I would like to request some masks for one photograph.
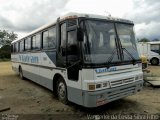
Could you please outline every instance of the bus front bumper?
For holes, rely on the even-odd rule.
[[[121,86],[107,89],[103,90],[95,91],[94,92],[84,91],[83,95],[84,99],[83,104],[85,107],[95,107],[100,106],[115,100],[125,97],[132,95],[142,90],[143,84],[143,80],[139,81],[136,81],[136,82]]]

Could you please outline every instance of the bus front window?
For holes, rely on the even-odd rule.
[[[123,24],[116,24],[117,33],[119,37],[121,45],[123,46],[121,47],[125,49],[135,58],[133,59],[138,60],[140,59],[139,56],[138,51],[136,46],[136,42],[133,29],[133,25]],[[124,61],[127,61],[131,59],[129,55],[124,51],[123,54],[124,52]]]
[[[139,60],[139,57],[136,45],[136,43],[133,30],[133,25],[127,24],[117,23],[104,21],[98,20],[83,20],[85,21],[81,22],[81,27],[83,28],[84,32],[84,40],[83,44],[84,62],[86,63],[99,64],[103,64],[118,63],[126,61],[133,61]],[[121,54],[120,49],[124,50],[123,51]],[[116,33],[117,30],[117,35]]]
[[[114,26],[114,24],[110,22],[97,21],[91,20],[85,20],[87,21],[83,22],[83,25],[82,25],[85,32],[84,37],[84,58],[86,63],[107,63],[107,61],[112,54],[113,52],[116,48],[116,42],[115,44],[116,36]],[[117,51],[114,52],[116,52],[112,60],[112,62],[116,62],[120,61],[117,54]]]

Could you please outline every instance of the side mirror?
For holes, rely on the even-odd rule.
[[[84,35],[82,30],[83,29],[79,28],[77,30],[77,40],[79,41],[83,41],[83,39]]]

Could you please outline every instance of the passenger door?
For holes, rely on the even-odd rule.
[[[67,70],[67,76],[68,80],[66,82],[67,84],[68,100],[74,102],[78,104],[83,105],[83,99],[81,87],[82,87],[81,83],[82,75],[81,77],[81,72],[79,69],[80,62],[79,61],[80,59],[79,54],[80,52],[79,47],[79,43],[77,40],[77,24],[76,26],[75,20],[69,20],[60,24],[60,44],[58,56],[58,66],[63,67],[65,67]],[[75,23],[73,24],[68,24],[70,23]],[[74,22],[70,22],[70,21],[74,21]]]
[[[60,32],[59,30],[60,34],[60,38],[59,49],[57,53],[58,53],[57,56],[57,66],[62,68],[66,68],[66,55],[67,45],[66,30],[66,22],[62,23],[60,25]]]
[[[73,80],[77,81],[79,77],[79,65],[80,61],[79,56],[79,47],[77,39],[77,29],[73,28],[71,28],[67,30],[67,48],[66,55],[67,59],[66,57],[67,63],[67,72],[68,78],[69,80]]]
[[[77,33],[76,25],[72,26],[66,26],[68,25],[67,22],[63,22],[65,23],[61,23],[60,28],[61,35],[60,36],[60,48],[58,57],[58,61],[57,62],[58,66],[63,67],[67,69],[67,75],[69,80],[79,81],[78,80],[79,76],[79,52],[78,48]]]

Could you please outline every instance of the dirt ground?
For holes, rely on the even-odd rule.
[[[86,116],[91,115],[99,115],[106,114],[104,115],[119,114],[126,114],[130,115],[135,114],[160,114],[160,88],[155,88],[151,86],[144,86],[143,90],[137,94],[109,103],[101,107],[89,109],[76,105],[72,103],[69,103],[69,105],[65,105],[58,101],[56,97],[52,94],[52,92],[34,83],[29,80],[22,80],[12,71],[11,66],[11,62],[0,62],[0,110],[4,108],[8,108],[8,110],[1,112],[0,113],[1,114],[22,114],[29,115],[27,114],[38,115],[46,115],[50,114],[51,115],[55,114],[59,117],[61,117],[64,119],[63,115],[66,115],[66,117],[73,115],[78,118],[86,118]],[[160,66],[150,66],[152,76],[153,75],[160,76]],[[51,119],[52,117],[48,118],[46,119]]]

